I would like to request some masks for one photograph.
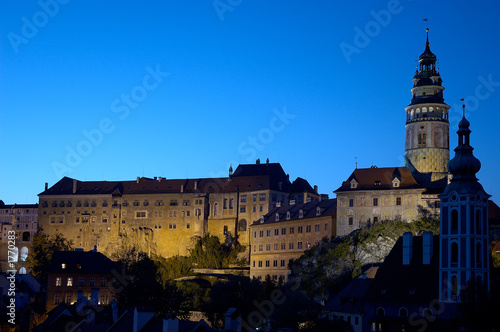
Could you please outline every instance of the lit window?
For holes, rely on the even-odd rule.
[[[60,277],[56,277],[56,286],[62,286],[62,278]]]
[[[67,280],[67,285],[68,287],[73,286],[73,279],[72,277],[68,277]]]

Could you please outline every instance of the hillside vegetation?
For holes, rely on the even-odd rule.
[[[439,221],[432,219],[424,219],[415,222],[387,221],[359,229],[344,237],[331,240],[325,239],[320,243],[305,252],[303,256],[290,264],[291,273],[290,277],[300,284],[300,289],[306,292],[309,297],[319,302],[325,302],[331,294],[338,292],[340,288],[353,279],[361,275],[364,268],[382,263],[400,236],[405,232],[411,232],[415,235],[420,235],[425,231],[431,231],[435,234],[439,234]]]

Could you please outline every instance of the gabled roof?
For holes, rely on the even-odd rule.
[[[387,256],[383,264],[379,268],[373,282],[367,291],[366,300],[375,303],[387,302],[400,303],[429,303],[434,299],[439,298],[439,235],[433,235],[433,253],[429,264],[423,264],[423,243],[422,236],[413,236],[413,246],[412,257],[409,265],[403,265],[403,237],[400,237],[389,254]]]
[[[364,305],[363,300],[367,291],[374,280],[372,279],[357,278],[352,281],[330,301],[326,304],[323,310],[329,312],[352,313],[363,313]]]
[[[112,273],[113,269],[118,269],[118,265],[103,254],[99,252],[89,251],[54,251],[51,262],[48,269],[48,273],[98,273],[103,274]],[[65,266],[63,269],[63,263]]]
[[[343,182],[341,187],[334,191],[335,193],[339,192],[369,190],[387,190],[392,189],[396,190],[403,189],[410,189],[419,188],[424,189],[418,183],[412,175],[410,171],[407,167],[385,167],[381,168],[373,167],[371,168],[359,168],[354,170],[347,180]],[[393,187],[393,181],[397,178],[400,182],[398,187]],[[351,188],[351,180],[355,179],[357,183],[356,188]]]
[[[252,226],[256,226],[264,224],[270,224],[274,223],[298,220],[330,216],[336,217],[336,199],[327,199],[329,200],[317,201],[313,201],[294,205],[277,207],[273,209],[265,215],[263,216],[264,222],[260,219],[253,222]],[[290,215],[290,219],[287,219],[287,215],[288,211]],[[280,219],[276,220],[276,215],[277,213]],[[302,209],[302,219],[300,216],[300,212]],[[317,213],[319,210],[319,216]]]

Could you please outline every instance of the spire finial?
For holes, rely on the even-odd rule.
[[[459,99],[462,101],[463,115],[464,118],[465,116],[465,105],[464,98]]]

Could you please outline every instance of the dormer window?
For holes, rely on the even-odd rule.
[[[303,211],[301,208],[299,211],[299,219],[303,218]]]
[[[64,263],[62,263],[61,266],[62,269],[65,269],[66,268],[66,264]]]
[[[395,177],[392,182],[394,188],[395,187],[400,187],[400,185],[401,181],[396,177]]]
[[[276,213],[275,217],[275,221],[279,221],[280,218],[279,213]]]
[[[376,182],[375,180],[375,186],[380,186],[381,182],[382,181],[377,180]]]
[[[260,222],[261,224],[264,223],[265,219],[264,216],[261,216]]]
[[[291,218],[290,211],[287,211],[286,218],[286,220],[290,220]]]
[[[352,189],[356,189],[358,185],[358,182],[354,179],[353,178],[350,182],[350,188]]]
[[[316,212],[316,216],[320,216],[321,215],[321,211],[320,207],[317,207]]]

